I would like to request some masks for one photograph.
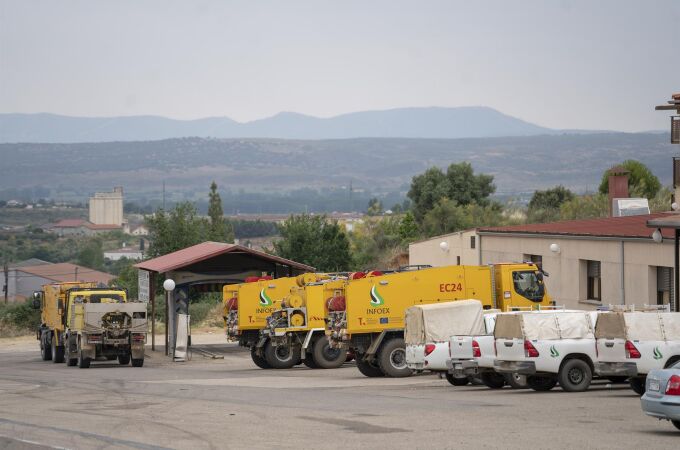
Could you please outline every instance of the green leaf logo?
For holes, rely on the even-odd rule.
[[[656,360],[659,360],[663,358],[663,356],[658,347],[658,346],[654,348],[653,354],[654,356],[652,357]]]
[[[560,356],[559,352],[556,349],[554,345],[553,344],[550,348],[550,353],[551,357],[556,358]]]
[[[384,300],[382,296],[378,293],[376,286],[374,285],[371,290],[370,293],[370,298],[371,296],[370,302],[371,306],[375,307],[380,306],[384,304]]]
[[[273,302],[271,298],[265,293],[265,289],[263,288],[260,293],[260,305],[263,306],[271,306]]]

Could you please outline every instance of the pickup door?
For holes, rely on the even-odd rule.
[[[423,370],[424,368],[425,357],[424,353],[425,345],[406,345],[406,360],[407,366],[413,370]]]
[[[434,350],[427,355],[425,355],[425,369],[428,369],[432,371],[447,371],[448,369],[446,363],[449,358],[449,349],[448,342],[439,342],[435,343],[429,343],[429,345],[434,345]]]
[[[625,343],[625,339],[617,338],[600,338],[596,340],[598,360],[601,362],[629,362],[626,357]]]
[[[456,360],[471,360],[473,357],[472,343],[473,337],[471,336],[452,336],[450,339],[450,345],[451,359]]]
[[[496,359],[500,361],[521,361],[525,359],[524,339],[514,338],[510,339],[506,338],[498,338],[496,341]]]

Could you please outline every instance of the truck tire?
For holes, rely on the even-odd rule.
[[[646,378],[644,377],[631,377],[630,380],[630,385],[632,390],[636,393],[641,396],[644,395],[646,388],[645,383],[646,385]]]
[[[501,374],[492,371],[482,372],[480,376],[484,384],[484,385],[492,389],[500,389],[504,387],[506,383],[505,377]]]
[[[313,344],[312,355],[314,363],[319,367],[323,369],[332,369],[340,367],[346,361],[347,355],[345,348],[331,348],[328,338],[321,337],[316,339]]]
[[[382,344],[377,357],[378,364],[383,373],[389,377],[407,377],[412,375],[413,371],[406,365],[406,358],[405,343],[403,339],[399,338],[393,338]]]
[[[375,362],[371,362],[364,360],[362,354],[356,354],[356,365],[361,374],[367,377],[381,377],[386,376]]]
[[[132,367],[143,367],[144,362],[144,358],[137,359],[133,358],[131,359]]]
[[[536,391],[549,391],[557,385],[557,377],[550,375],[535,375],[527,377],[527,383],[530,388]]]
[[[70,351],[70,347],[71,347],[69,340],[69,338],[67,338],[65,344],[65,361],[68,367],[72,367],[76,365],[77,363],[77,358],[74,358]]]
[[[263,356],[257,355],[256,350],[257,352],[257,348],[253,345],[250,350],[252,360],[256,366],[262,369],[270,369],[272,368],[267,362]]]
[[[313,356],[312,353],[307,353],[305,359],[301,361],[305,366],[312,369],[316,369],[319,368],[319,367],[315,361]]]
[[[84,369],[89,368],[90,366],[90,358],[85,357],[83,354],[81,347],[81,342],[79,337],[78,341],[77,352],[77,364],[79,368]]]
[[[523,375],[516,374],[506,374],[506,381],[509,386],[514,389],[526,389],[529,387],[527,383],[527,377]]]
[[[446,376],[447,381],[452,385],[457,386],[465,386],[470,383],[469,382],[469,378],[467,376],[461,377],[457,377],[450,373],[447,373]]]
[[[569,359],[564,361],[558,373],[558,381],[563,390],[569,392],[582,392],[588,389],[592,380],[592,371],[588,363],[580,359]]]
[[[51,340],[51,349],[52,359],[53,363],[64,363],[64,355],[65,347],[57,345],[57,340],[54,336]]]
[[[124,366],[129,364],[131,358],[129,353],[125,355],[118,355],[118,360],[119,364]]]
[[[41,335],[40,343],[41,359],[44,361],[48,361],[52,359],[51,341],[48,345],[47,340],[49,333],[43,332]]]
[[[274,369],[286,369],[291,368],[300,362],[300,348],[296,346],[274,346],[270,340],[265,344],[264,351],[264,356],[267,363]]]

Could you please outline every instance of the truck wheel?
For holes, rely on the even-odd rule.
[[[558,381],[563,390],[569,392],[582,392],[588,389],[591,383],[592,377],[592,372],[588,363],[579,359],[567,359],[562,365],[558,374]]]
[[[118,360],[119,364],[124,366],[129,364],[130,362],[130,355],[129,353],[125,355],[118,355]]]
[[[300,348],[298,347],[280,345],[275,347],[270,340],[265,344],[264,355],[266,361],[273,369],[286,369],[291,368],[300,362]]]
[[[492,389],[500,389],[504,387],[506,382],[505,377],[501,374],[494,372],[489,371],[481,373],[481,378],[484,384],[488,387]]]
[[[645,384],[646,382],[646,378],[644,377],[631,377],[630,380],[630,385],[632,390],[636,393],[641,396],[645,393],[646,388]]]
[[[117,356],[115,355],[106,355],[105,357],[107,361],[112,361],[117,359]]]
[[[509,386],[514,389],[526,389],[529,387],[527,383],[527,377],[523,375],[516,374],[506,374],[506,381]]]
[[[255,364],[258,367],[262,369],[270,369],[272,368],[267,362],[264,357],[261,356],[256,353],[257,349],[254,345],[250,350],[252,360]]]
[[[324,369],[332,369],[340,367],[346,360],[346,350],[343,348],[331,348],[329,341],[325,337],[317,338],[313,344],[312,355],[314,361],[317,366]]]
[[[450,373],[447,373],[446,376],[447,381],[451,384],[455,386],[465,386],[469,383],[469,379],[467,376],[463,377],[457,377]]]
[[[545,375],[536,375],[532,376],[527,376],[527,383],[530,388],[536,391],[549,391],[557,385],[557,377],[553,376]]]
[[[143,367],[144,362],[144,358],[136,359],[132,358],[134,359],[131,359],[132,365],[132,367]]]
[[[41,335],[40,343],[41,357],[43,361],[47,361],[52,360],[52,356],[51,343],[49,344],[47,343],[47,339],[48,333],[44,332]]]
[[[404,339],[398,338],[393,338],[382,344],[382,345],[377,358],[378,364],[383,373],[389,377],[404,377],[411,376],[413,372],[406,364],[406,356]]]
[[[77,355],[77,364],[79,368],[84,369],[89,368],[90,366],[90,358],[84,357],[83,352],[81,346],[81,342],[79,338],[78,340]]]
[[[367,377],[381,377],[385,376],[385,375],[378,365],[374,362],[369,362],[364,360],[362,354],[356,353],[356,365],[361,374]]]
[[[77,363],[77,358],[73,358],[73,355],[72,355],[70,350],[71,346],[69,338],[67,338],[65,344],[65,361],[67,365],[67,366],[72,367],[76,365]]]
[[[65,348],[62,346],[58,346],[56,337],[51,338],[51,347],[52,359],[53,363],[64,363],[64,352]]]

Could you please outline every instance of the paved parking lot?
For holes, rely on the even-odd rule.
[[[32,449],[47,448],[125,448],[148,449],[179,448],[407,448],[678,448],[680,435],[671,424],[643,416],[637,396],[625,386],[598,382],[586,393],[566,393],[557,388],[549,393],[504,389],[496,392],[481,386],[454,387],[433,375],[396,379],[367,379],[350,363],[337,370],[313,370],[302,367],[281,371],[255,369],[247,353],[230,344],[209,347],[225,355],[224,360],[211,360],[195,355],[190,363],[169,363],[160,352],[151,353],[142,369],[97,361],[88,371],[40,360],[37,344],[27,341],[20,345],[0,346],[0,448]]]

